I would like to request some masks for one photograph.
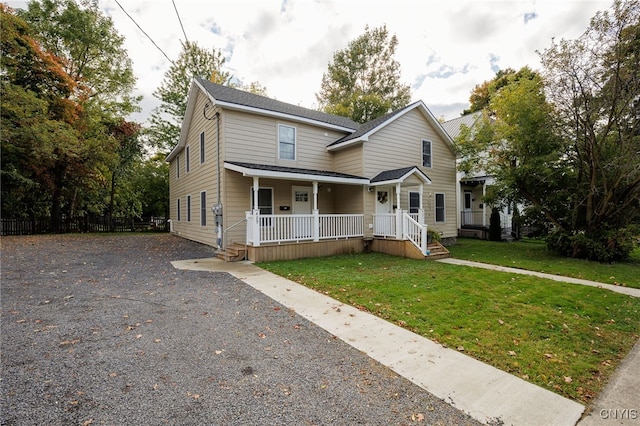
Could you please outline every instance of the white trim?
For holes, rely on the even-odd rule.
[[[340,183],[356,185],[369,185],[369,179],[363,178],[347,178],[309,174],[288,172],[282,172],[265,170],[253,169],[225,162],[223,167],[226,169],[238,172],[243,174],[243,176],[254,177],[260,177],[291,180],[308,181],[314,181],[326,183]]]
[[[433,169],[433,141],[426,139],[422,138],[424,139],[421,139],[421,159],[422,167],[428,168],[429,169]],[[425,141],[429,143],[429,164],[428,166],[424,164],[424,155],[425,157],[424,145]]]
[[[361,136],[335,145],[328,146],[326,150],[333,151],[346,147],[359,142],[368,141],[369,137],[370,136],[411,111],[418,108],[425,114],[428,122],[433,125],[436,132],[444,141],[455,154],[454,145],[454,141],[431,112],[424,102],[420,100],[409,106],[407,106],[405,110],[384,121]]]
[[[277,142],[278,160],[286,161],[290,161],[294,162],[297,161],[297,136],[298,132],[297,131],[297,127],[285,124],[278,123],[277,128],[278,129],[277,134]],[[293,147],[293,158],[283,158],[282,153],[280,149],[281,145],[281,138],[280,140],[281,132],[280,134],[281,128],[288,128],[293,129],[294,134]]]

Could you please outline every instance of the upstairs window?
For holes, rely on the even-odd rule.
[[[200,164],[204,163],[205,159],[205,134],[203,130],[200,135]]]
[[[432,145],[431,141],[426,140],[422,140],[422,161],[423,167],[426,167],[431,168],[432,166]]]
[[[279,158],[285,160],[295,160],[296,148],[296,129],[293,127],[283,125],[279,125],[278,138],[279,136]]]
[[[188,173],[190,170],[190,151],[189,146],[186,146],[185,151],[185,171]]]
[[[176,158],[176,173],[178,179],[180,176],[180,155],[177,155]]]

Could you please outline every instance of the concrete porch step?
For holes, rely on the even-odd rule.
[[[217,258],[227,261],[232,261],[230,262],[245,260],[247,251],[246,246],[234,243],[223,251],[218,251],[216,255]]]

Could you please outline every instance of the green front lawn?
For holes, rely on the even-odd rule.
[[[507,243],[464,238],[458,238],[457,243],[449,249],[452,256],[456,258],[553,274],[636,288],[640,288],[640,247],[636,247],[628,261],[609,264],[576,259],[559,257],[547,251],[544,241],[536,240],[525,240]]]
[[[587,404],[601,389],[614,370],[638,339],[640,332],[640,299],[597,288],[556,282],[523,275],[505,273],[428,261],[419,261],[378,254],[359,254],[333,257],[263,263],[259,266],[411,330],[419,334],[560,394]],[[539,250],[534,243],[531,250]]]

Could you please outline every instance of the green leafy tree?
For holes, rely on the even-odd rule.
[[[155,90],[154,95],[161,103],[152,113],[147,137],[150,144],[164,151],[170,151],[177,142],[180,132],[180,128],[186,109],[188,90],[195,75],[219,84],[231,85],[231,75],[222,69],[225,63],[225,59],[220,51],[213,48],[209,50],[203,48],[192,42],[184,42],[182,46],[182,50],[177,60],[173,63],[165,74],[160,86]]]
[[[15,148],[23,145],[24,170],[33,170],[34,180],[38,184],[30,194],[41,202],[46,201],[49,205],[45,212],[50,216],[52,230],[60,230],[63,217],[70,218],[88,211],[102,212],[108,200],[103,195],[110,182],[111,168],[118,166],[119,144],[110,134],[110,124],[136,109],[137,98],[131,96],[135,82],[130,62],[123,47],[123,38],[116,32],[110,19],[103,16],[96,2],[83,2],[81,6],[71,0],[44,0],[29,2],[28,10],[17,13],[24,21],[29,35],[46,54],[56,59],[69,82],[64,91],[47,90],[46,103],[32,104],[27,118],[38,123],[32,127],[27,125],[28,121],[19,121],[20,110],[12,119],[13,130],[23,138],[7,137],[7,144]],[[17,60],[7,64],[8,74],[27,75],[34,62],[29,57],[17,55]],[[37,84],[26,81],[15,81],[16,85],[30,93]],[[40,101],[44,99],[42,90],[35,92]],[[6,41],[20,43],[20,39],[10,38]],[[20,89],[14,87],[14,93],[19,94]]]
[[[364,34],[350,43],[346,49],[334,53],[332,62],[328,66],[328,70],[323,75],[320,92],[315,95],[322,111],[351,118],[356,122],[363,123],[405,106],[410,102],[411,95],[409,86],[401,83],[400,65],[394,58],[398,41],[395,35],[390,37],[386,26],[371,29],[367,26]]]
[[[123,117],[138,110],[139,97],[131,96],[135,88],[135,79],[130,58],[123,46],[125,40],[116,30],[111,19],[102,13],[96,0],[81,0],[80,4],[73,0],[33,0],[29,2],[27,10],[18,13],[34,29],[37,38],[45,50],[63,60],[65,70],[77,84],[77,88],[83,92],[73,94],[83,102],[91,102],[99,105],[101,113],[119,117]]]
[[[76,90],[76,82],[65,72],[63,61],[43,50],[37,40],[33,38],[31,28],[9,8],[0,4],[1,20],[0,55],[1,113],[2,171],[2,216],[17,218],[27,216],[34,221],[37,216],[54,213],[58,210],[66,168],[72,166],[82,154],[83,150],[78,133],[73,124],[82,113],[82,107],[69,96]]]
[[[579,39],[555,43],[541,54],[544,79],[535,73],[532,78],[509,77],[506,85],[493,93],[482,119],[474,129],[464,129],[458,142],[461,154],[466,157],[462,169],[480,168],[495,176],[503,192],[519,197],[529,205],[529,210],[538,212],[553,229],[547,240],[550,249],[567,256],[610,261],[625,258],[634,247],[629,227],[640,219],[640,3],[636,0],[623,2],[615,1],[610,12],[598,13],[585,33]]]
[[[164,161],[165,157],[163,154],[159,153],[141,163],[136,166],[132,176],[132,182],[139,194],[139,198],[142,202],[142,215],[145,216],[169,217],[169,164]]]

